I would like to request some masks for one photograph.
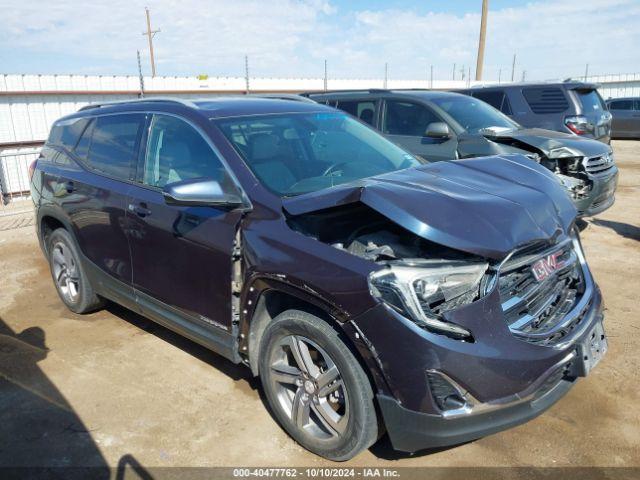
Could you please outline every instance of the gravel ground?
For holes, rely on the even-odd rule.
[[[0,465],[33,465],[44,466],[93,465],[97,466],[138,465],[145,468],[164,466],[317,466],[331,464],[299,447],[276,424],[265,408],[259,386],[246,370],[117,305],[87,316],[72,315],[58,299],[32,226],[0,232],[0,270],[2,274],[0,293]],[[385,440],[346,464],[353,466],[555,466],[640,466],[640,383],[640,327],[637,321],[640,262],[640,142],[618,140],[613,145],[621,172],[616,204],[610,210],[589,221],[583,236],[587,258],[604,294],[610,351],[599,366],[546,414],[522,426],[456,447],[408,456],[394,453]]]

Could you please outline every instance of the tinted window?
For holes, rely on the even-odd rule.
[[[78,119],[63,120],[56,122],[53,126],[48,141],[48,143],[64,147],[70,150],[72,150],[89,121],[87,118],[76,118]]]
[[[88,126],[85,129],[76,146],[74,151],[77,156],[81,158],[86,160],[91,141],[94,126],[96,122],[92,120]]]
[[[374,124],[375,104],[373,101],[338,101],[336,107],[346,112],[368,124],[372,125]]]
[[[185,122],[175,117],[164,115],[154,115],[147,146],[144,175],[143,180],[145,184],[161,188],[168,184],[195,178],[214,178],[220,181],[226,179],[225,170],[220,160],[203,137],[192,127]]]
[[[384,133],[395,135],[418,136],[424,136],[429,124],[435,122],[443,121],[438,117],[429,109],[424,106],[415,103],[398,101],[387,101],[386,106],[386,110],[383,128]]]
[[[470,133],[477,133],[482,129],[496,127],[510,129],[519,128],[519,125],[490,105],[478,99],[471,97],[459,95],[448,95],[433,98],[431,101],[448,114],[463,128]]]
[[[596,90],[577,90],[576,92],[581,103],[583,108],[583,113],[600,113],[605,109],[604,104],[600,96]]]
[[[633,100],[618,100],[610,102],[609,106],[610,110],[632,110],[633,108]]]
[[[98,171],[124,180],[131,179],[137,154],[139,139],[144,121],[144,114],[123,114],[121,115],[105,115],[96,119],[88,155],[88,161],[91,167]]]
[[[508,99],[504,91],[482,91],[478,92],[473,92],[472,94],[474,98],[477,98],[485,102],[504,113],[508,115],[512,115],[512,110]]]
[[[539,114],[558,113],[566,111],[568,109],[569,105],[563,90],[559,88],[547,87],[529,87],[523,89],[522,92],[525,99],[529,105],[533,113]]]
[[[380,174],[419,165],[419,161],[374,131],[342,112],[327,112],[254,116],[222,120],[218,123],[223,132],[261,182],[269,189],[280,195],[289,196],[318,190]]]

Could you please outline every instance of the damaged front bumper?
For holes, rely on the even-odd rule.
[[[371,344],[388,385],[388,391],[378,391],[377,400],[394,449],[408,452],[463,443],[524,423],[544,412],[567,393],[578,377],[586,375],[593,364],[585,366],[585,348],[594,332],[603,332],[601,326],[603,318],[600,292],[595,288],[588,311],[581,325],[562,344],[562,348],[534,345],[515,338],[505,325],[498,325],[493,321],[498,314],[492,305],[496,299],[486,297],[466,307],[455,321],[473,329],[475,341],[471,343],[457,341],[424,331],[390,309],[380,305],[355,320],[359,329]],[[431,380],[436,372],[451,388],[455,401],[443,406],[438,400],[437,385]],[[384,339],[392,330],[395,339],[393,348]]]
[[[612,166],[609,170],[600,174],[590,174],[588,177],[592,184],[591,188],[586,198],[574,199],[575,205],[578,211],[578,216],[592,216],[600,213],[612,206],[615,200],[615,192],[617,187],[619,172],[617,166]]]

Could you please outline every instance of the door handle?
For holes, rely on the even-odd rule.
[[[138,203],[140,204],[129,204],[128,206],[128,210],[142,218],[151,215],[151,212],[147,207],[146,203],[142,202]]]
[[[73,181],[67,181],[64,185],[64,189],[65,189],[67,193],[71,193],[75,190],[75,186]]]

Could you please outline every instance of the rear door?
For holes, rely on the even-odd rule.
[[[399,99],[385,99],[383,109],[381,128],[383,134],[390,140],[399,145],[411,153],[419,156],[430,162],[457,158],[457,138],[450,125],[451,138],[430,138],[425,135],[429,124],[439,122],[447,123],[429,107],[421,103],[409,100]]]
[[[379,101],[374,98],[368,98],[366,99],[351,99],[339,100],[336,102],[331,102],[330,104],[343,111],[344,111],[375,128],[377,128],[378,108]]]
[[[634,110],[634,99],[621,99],[619,100],[612,100],[609,104],[609,110],[612,116],[612,135],[615,137],[626,137],[631,136],[634,128],[634,114],[640,114],[640,112]]]
[[[471,94],[473,97],[485,102],[492,106],[506,115],[511,116],[513,113],[509,100],[504,90],[482,90],[480,91],[472,91]]]
[[[194,178],[213,178],[228,186],[231,181],[218,153],[200,130],[182,118],[165,114],[153,114],[137,184],[131,189],[127,205],[131,220],[130,241],[133,266],[133,285],[140,304],[149,311],[160,311],[162,316],[172,311],[179,322],[187,319],[191,329],[210,329],[214,327],[227,331],[231,328],[231,305],[232,253],[241,211],[212,207],[190,207],[166,205],[161,190],[168,184]]]
[[[135,176],[137,158],[145,120],[144,114],[134,113],[104,115],[88,119],[83,132],[70,155],[86,168],[75,168],[70,160],[68,168],[60,168],[56,196],[60,204],[67,213],[74,229],[75,236],[82,252],[89,261],[104,273],[119,281],[124,293],[128,293],[131,285],[131,262],[127,237],[127,220],[126,210],[128,190]],[[104,288],[110,288],[111,283]]]

